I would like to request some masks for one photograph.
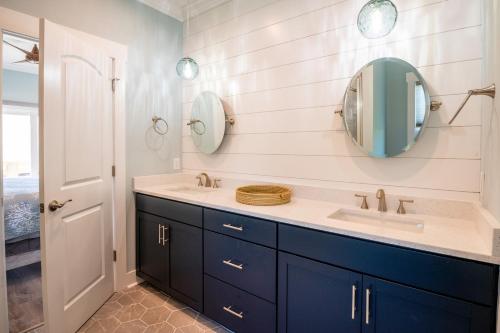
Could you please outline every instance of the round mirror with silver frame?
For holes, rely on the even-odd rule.
[[[218,149],[222,142],[225,132],[226,122],[233,123],[233,120],[228,120],[224,111],[223,105],[220,99],[215,93],[208,91],[204,91],[197,96],[193,103],[191,111],[191,120],[186,124],[190,127],[191,137],[196,147],[202,152],[206,154],[212,154]]]
[[[350,82],[345,92],[342,113],[346,130],[356,145],[372,157],[381,158],[396,156],[410,149],[417,141],[425,128],[431,109],[431,104],[428,90],[425,81],[417,69],[405,61],[397,58],[379,58],[369,63],[356,73]],[[432,103],[433,109],[437,109],[440,103]]]

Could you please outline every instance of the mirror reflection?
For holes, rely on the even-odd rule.
[[[191,137],[196,147],[202,152],[209,154],[214,153],[220,145],[224,136],[226,119],[224,109],[221,101],[215,93],[208,91],[206,91],[199,94],[193,103],[191,113],[191,118],[187,125],[190,127]]]
[[[343,110],[344,122],[347,131],[355,143],[371,156],[381,158],[395,156],[410,149],[417,141],[424,127],[428,117],[430,106],[428,90],[420,73],[410,64],[400,59],[394,58],[382,58],[371,62],[362,68],[352,79],[345,93]]]

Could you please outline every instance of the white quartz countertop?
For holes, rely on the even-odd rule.
[[[149,182],[134,181],[134,192],[148,195],[231,212],[275,221],[279,222],[343,235],[426,251],[489,263],[500,264],[500,257],[492,255],[492,247],[485,238],[485,233],[480,230],[485,228],[477,225],[482,222],[471,219],[464,219],[411,213],[406,215],[412,219],[422,220],[424,227],[420,229],[402,229],[362,223],[355,223],[328,217],[340,209],[348,209],[355,212],[360,209],[353,205],[349,205],[298,197],[293,197],[290,203],[277,206],[253,206],[236,203],[234,189],[212,189],[205,192],[185,192],[173,190],[172,185],[181,185],[180,183],[160,184],[153,184]],[[392,214],[397,217],[395,213],[377,213],[376,208],[369,210],[375,214]],[[192,182],[184,186],[193,186]]]

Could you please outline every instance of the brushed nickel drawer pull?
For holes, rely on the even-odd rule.
[[[243,264],[237,264],[233,263],[231,259],[227,259],[222,261],[223,263],[224,264],[237,269],[242,270],[243,270]]]
[[[239,312],[239,313],[232,310],[232,306],[223,306],[223,310],[238,318],[243,319],[243,312]]]
[[[161,236],[161,232],[162,228],[161,224],[158,224],[158,244],[162,245],[160,244],[162,243],[161,240],[162,242]]]
[[[165,234],[165,230],[167,230],[170,228],[168,227],[163,226],[163,241],[162,245],[165,246],[165,243],[169,241],[169,238],[166,238]]]
[[[243,227],[241,226],[235,226],[231,224],[223,224],[223,227],[234,230],[242,232],[243,231]]]
[[[365,320],[365,324],[368,325],[369,325],[370,321],[370,299],[371,293],[370,289],[366,289],[366,309],[365,314],[366,312]]]
[[[352,320],[355,320],[356,304],[356,296],[357,290],[356,285],[352,285],[352,301],[351,316]]]

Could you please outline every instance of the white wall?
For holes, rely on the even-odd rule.
[[[446,123],[469,89],[481,86],[482,42],[481,0],[394,0],[400,14],[395,30],[386,38],[369,41],[360,35],[355,24],[357,15],[365,0],[257,0],[253,1],[233,0],[192,19],[185,27],[184,53],[200,62],[200,77],[193,81],[183,83],[183,124],[187,122],[192,101],[201,90],[214,90],[221,96],[229,113],[235,114],[236,123],[216,154],[209,156],[199,153],[191,142],[187,125],[183,129],[182,151],[184,170],[190,172],[207,171],[224,175],[235,175],[339,187],[371,190],[382,185],[392,191],[452,198],[479,199],[481,158],[480,151],[481,128],[480,99],[473,99],[451,128]],[[410,151],[395,158],[380,160],[368,157],[352,144],[343,130],[341,119],[333,113],[341,101],[349,78],[369,60],[385,56],[400,57],[419,69],[429,85],[433,99],[443,101],[442,109],[432,114],[429,125],[419,143]]]

